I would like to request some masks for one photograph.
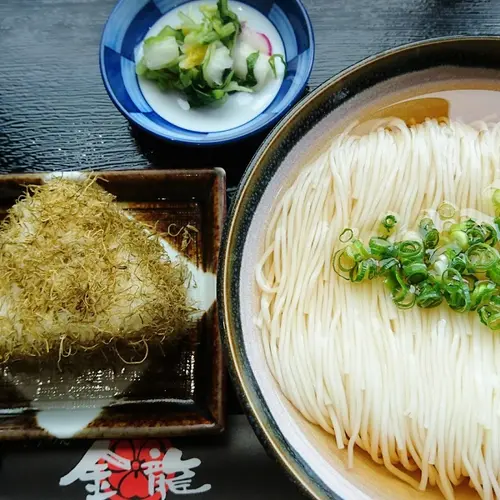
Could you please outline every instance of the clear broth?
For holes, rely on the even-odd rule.
[[[500,120],[500,81],[488,79],[479,79],[475,81],[446,81],[425,84],[388,96],[387,99],[382,99],[378,106],[369,108],[356,119],[360,124],[353,129],[353,133],[362,134],[370,132],[378,120],[393,117],[400,118],[410,126],[430,118],[440,119],[445,118],[469,123],[478,121],[495,122]]]

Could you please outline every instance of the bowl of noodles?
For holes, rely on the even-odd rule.
[[[500,86],[499,37],[455,37],[419,42],[379,54],[348,69],[326,82],[300,103],[272,131],[248,167],[226,223],[218,280],[219,315],[230,359],[230,369],[257,435],[298,485],[312,498],[359,499],[439,499],[500,498]]]

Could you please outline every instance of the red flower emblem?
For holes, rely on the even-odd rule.
[[[131,470],[125,470],[118,468],[111,464],[108,464],[108,470],[111,471],[111,476],[105,480],[106,484],[102,484],[102,491],[108,492],[111,491],[117,492],[109,500],[161,500],[161,493],[155,493],[149,496],[148,478],[144,472],[143,464],[152,460],[161,461],[172,444],[167,440],[119,440],[111,441],[109,449],[113,452],[130,461],[131,466]],[[170,473],[167,477],[171,478],[176,475]],[[101,460],[97,463],[106,463]],[[168,491],[168,484],[166,488]]]

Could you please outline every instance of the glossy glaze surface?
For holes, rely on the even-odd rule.
[[[130,211],[137,219],[156,226],[161,233],[165,234],[163,244],[168,254],[185,262],[195,284],[189,292],[200,311],[183,337],[171,344],[151,342],[147,359],[141,364],[126,364],[123,359],[130,359],[130,346],[117,344],[117,351],[110,346],[97,349],[90,353],[79,353],[59,363],[56,355],[43,358],[14,360],[0,366],[0,439],[36,438],[53,436],[61,439],[80,438],[109,438],[128,435],[140,436],[218,433],[223,429],[225,382],[221,343],[216,317],[215,280],[222,225],[225,214],[225,175],[222,169],[185,171],[118,171],[102,173],[98,182],[115,196],[122,209]],[[55,174],[8,175],[0,176],[0,219],[5,216],[6,211],[25,190],[24,185],[42,184]],[[188,245],[183,245],[181,228],[188,224],[195,229],[195,235]],[[168,237],[169,228],[174,235]]]

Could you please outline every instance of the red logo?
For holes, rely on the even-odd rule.
[[[60,479],[60,485],[65,486],[80,481],[87,483],[85,488],[88,493],[87,500],[165,500],[167,494],[181,495],[202,493],[211,490],[211,485],[207,484],[193,488],[191,483],[196,474],[194,470],[202,464],[198,458],[182,459],[182,451],[172,446],[168,440],[152,439],[150,440],[130,440],[96,441],[73,469],[66,475]]]
[[[149,481],[143,466],[152,460],[163,460],[166,452],[172,445],[168,440],[150,440],[146,441],[136,440],[116,440],[110,442],[109,450],[115,453],[125,459],[130,461],[131,470],[123,470],[119,467],[112,464],[108,464],[108,470],[112,472],[109,477],[101,482],[102,491],[107,492],[111,491],[116,492],[113,496],[109,497],[112,500],[162,500],[161,492],[157,492],[150,496],[149,491]],[[175,478],[175,474],[168,474],[167,479]],[[100,459],[98,463],[102,464],[106,463],[104,459]],[[165,488],[168,492],[168,483]],[[102,486],[108,486],[107,490]],[[108,485],[103,484],[107,481]]]

